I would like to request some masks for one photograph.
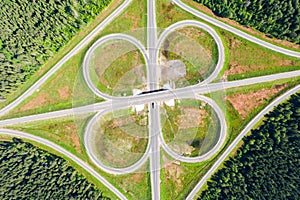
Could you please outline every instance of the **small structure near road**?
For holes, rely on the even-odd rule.
[[[145,106],[143,104],[141,105],[134,105],[132,108],[133,113],[135,110],[136,113],[140,112],[144,110]],[[136,96],[142,93],[142,90],[138,89],[133,89],[132,92],[133,92],[133,96]]]
[[[174,80],[175,79],[181,78],[186,76],[186,68],[184,63],[180,60],[171,60],[167,62],[166,65],[161,66],[160,71],[161,69],[161,77],[162,81]]]

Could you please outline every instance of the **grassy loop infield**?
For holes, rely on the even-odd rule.
[[[137,46],[127,41],[120,39],[112,39],[102,43],[96,44],[95,48],[92,47],[90,56],[88,54],[88,61],[87,66],[89,70],[89,75],[92,82],[95,87],[102,93],[111,95],[116,96],[128,96],[133,94],[133,89],[138,89],[142,90],[146,89],[147,85],[147,78],[146,70],[145,59]]]
[[[162,67],[167,65],[167,62],[173,60],[180,60],[185,64],[186,75],[170,80],[163,80],[163,73],[161,76],[161,83],[164,84],[171,80],[174,83],[175,87],[185,87],[190,85],[194,85],[204,80],[215,70],[216,64],[218,61],[218,49],[213,37],[207,32],[201,28],[192,26],[185,26],[187,27],[182,27],[172,30],[163,41],[160,47],[159,59],[159,63]]]
[[[125,109],[104,114],[98,117],[92,127],[91,131],[88,133],[87,137],[89,145],[91,148],[91,155],[95,157],[97,162],[108,167],[119,168],[124,168],[129,166],[137,162],[142,156],[145,152],[148,142],[148,114],[146,106],[143,111],[137,112],[131,108]]]
[[[210,149],[214,147],[217,142],[219,138],[219,128],[218,124],[219,122],[215,113],[210,106],[210,105],[205,102],[199,100],[193,99],[183,99],[181,100],[175,100],[175,106],[168,106],[164,103],[161,109],[161,116],[162,130],[163,136],[165,141],[172,150],[180,155],[183,155],[189,157],[196,157],[207,153]]]

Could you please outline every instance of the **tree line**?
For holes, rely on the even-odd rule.
[[[49,153],[19,139],[15,138],[11,141],[0,141],[0,174],[1,172],[0,181],[1,185],[0,190],[0,198],[3,199],[87,199],[109,199],[103,196],[101,191],[92,184],[88,182],[85,178],[73,169],[64,159]]]
[[[94,18],[109,4],[111,0],[66,0],[62,1],[58,0],[5,0],[0,2],[0,91],[0,98],[4,98],[31,77],[32,74],[36,71],[50,58],[57,52],[75,35],[79,32],[80,28]]]
[[[236,155],[225,162],[223,168],[216,172],[208,183],[208,188],[201,193],[200,199],[291,199],[300,199],[300,190],[299,186],[300,182],[300,93],[291,96],[288,101],[277,106],[273,111],[266,115],[262,125],[258,128],[251,131],[251,134],[243,139],[243,146],[237,150]]]
[[[247,27],[251,27],[256,29],[266,34],[271,37],[274,37],[278,39],[287,40],[300,45],[300,7],[299,0],[193,0],[203,4],[209,8],[218,16],[232,19]]]

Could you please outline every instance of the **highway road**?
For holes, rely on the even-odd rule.
[[[149,74],[147,74],[148,78],[148,89],[151,90],[155,90],[159,88],[158,81],[158,65],[157,61],[158,61],[156,57],[157,32],[156,17],[155,0],[147,0],[147,47],[149,58],[149,65],[147,65]]]
[[[180,0],[172,0],[175,4],[184,10],[191,14],[208,22],[218,27],[228,31],[237,35],[247,40],[267,48],[283,54],[291,56],[300,58],[300,52],[298,52],[282,48],[257,38],[238,29],[226,24],[195,9],[187,5]]]
[[[19,131],[4,129],[0,129],[0,135],[7,135],[15,137],[25,138],[39,143],[51,148],[63,155],[67,157],[71,160],[78,164],[78,165],[100,181],[113,192],[118,198],[126,200],[127,198],[112,185],[103,177],[85,162],[74,155],[60,146],[54,143],[42,138],[26,133]]]
[[[149,111],[149,117],[150,117],[149,121],[150,121],[149,125],[149,129],[151,141],[150,165],[151,184],[151,188],[152,198],[154,200],[159,200],[160,198],[160,182],[161,184],[160,175],[160,169],[161,171],[160,162],[160,142],[159,137],[161,130],[159,129],[160,125],[160,115],[159,106],[155,105],[153,109],[151,104],[148,104],[149,108],[151,108]]]
[[[0,127],[34,121],[43,120],[71,115],[90,113],[103,111],[108,110],[112,111],[121,109],[136,105],[149,104],[147,103],[165,101],[172,99],[189,98],[195,98],[197,94],[207,94],[213,92],[220,91],[232,88],[240,87],[260,83],[266,83],[266,82],[279,80],[287,78],[300,77],[300,70],[296,70],[298,71],[287,72],[257,77],[234,81],[223,82],[217,83],[212,83],[196,87],[193,86],[185,88],[178,88],[173,90],[169,90],[153,93],[129,97],[124,97],[114,98],[105,102],[97,103],[76,108],[57,111],[40,114],[17,118],[8,119],[4,120],[0,120]]]
[[[106,18],[89,34],[77,45],[66,55],[53,67],[41,78],[36,82],[25,92],[15,100],[11,103],[2,109],[0,111],[0,117],[4,115],[21,103],[24,100],[32,94],[44,84],[46,80],[50,78],[59,68],[73,56],[75,55],[86,45],[102,30],[114,19],[129,6],[132,1],[133,0],[125,0],[115,11]]]
[[[160,200],[160,154],[159,133],[159,125],[160,121],[159,108],[154,104],[157,104],[153,101],[150,102],[148,107],[149,111],[149,131],[151,140],[150,144],[151,148],[150,157],[150,167],[151,189],[152,200]],[[159,88],[158,73],[158,61],[156,51],[157,53],[157,30],[156,17],[155,0],[147,0],[147,46],[149,58],[149,64],[147,65],[148,71],[148,90],[155,90]]]
[[[38,89],[66,62],[73,56],[77,54],[82,48],[86,45],[102,30],[116,18],[120,14],[129,6],[132,0],[125,0],[115,11],[106,18],[89,34],[66,55],[53,67],[40,79],[36,82],[26,91],[10,104],[0,110],[0,116],[4,115],[10,111],[18,105],[24,100],[31,95]],[[48,141],[44,141],[40,138],[34,138],[30,135],[25,133],[17,132],[9,130],[1,129],[1,133],[5,133],[10,135],[21,136],[28,138],[44,144],[51,147],[67,156],[73,160],[73,161],[78,163],[83,168],[91,173],[95,177],[111,190],[121,199],[126,199],[124,195],[122,194],[107,181],[96,172],[88,165],[67,151],[60,147],[54,144],[50,144]],[[31,117],[37,119],[36,116]]]
[[[299,85],[288,91],[273,101],[267,106],[257,115],[247,125],[235,139],[230,145],[224,152],[221,156],[213,165],[200,181],[198,182],[196,186],[187,197],[187,200],[192,200],[203,185],[211,176],[217,169],[230,153],[242,139],[250,130],[254,128],[254,127],[264,116],[266,114],[272,110],[275,106],[279,104],[286,99],[296,92],[300,91],[300,85]]]
[[[203,24],[192,20],[188,20],[184,22],[179,22],[173,25],[165,31],[162,35],[167,35],[172,30],[189,23],[192,25],[204,27],[211,34],[216,36],[215,39],[219,49],[219,61],[215,70],[209,78],[200,84],[188,87],[131,97],[113,97],[102,93],[95,88],[89,78],[89,74],[87,69],[83,70],[90,88],[99,96],[107,100],[106,102],[89,105],[76,108],[17,118],[4,120],[0,121],[0,127],[27,122],[53,118],[75,114],[98,112],[93,119],[87,124],[84,142],[90,157],[101,169],[107,172],[117,174],[133,172],[141,166],[150,155],[151,184],[152,190],[152,199],[160,199],[160,145],[172,156],[177,159],[187,162],[196,162],[196,158],[189,159],[175,154],[164,142],[161,131],[159,108],[155,102],[184,98],[198,98],[208,102],[217,113],[220,119],[221,131],[221,136],[215,147],[200,159],[206,159],[218,150],[223,143],[226,132],[226,125],[225,118],[216,103],[212,100],[196,94],[205,94],[216,91],[258,83],[262,83],[275,80],[300,76],[300,70],[292,72],[282,73],[272,75],[241,80],[217,83],[209,83],[216,77],[223,65],[224,59],[224,48],[222,42],[214,30]],[[149,125],[150,135],[148,145],[146,152],[136,164],[123,169],[108,168],[99,163],[89,149],[89,133],[92,126],[96,119],[102,114],[113,110],[117,110],[131,106],[142,104],[149,104]],[[157,34],[155,10],[155,0],[148,0],[147,12],[148,16],[147,43],[148,46],[146,50],[138,40],[130,36],[122,34],[114,34],[105,36],[92,46],[85,58],[84,64],[88,62],[89,55],[93,48],[96,48],[99,43],[115,39],[123,39],[135,45],[141,52],[146,60],[148,76],[148,89],[153,90],[158,88],[158,48],[164,36],[157,41]],[[17,106],[20,102],[24,100],[35,91],[51,76],[69,59],[77,53],[84,46],[101,30],[126,8],[133,0],[126,0],[123,4],[108,17],[49,71],[28,90],[13,102],[0,111],[0,116],[2,116]],[[172,0],[179,6],[185,10],[215,25],[257,44],[278,52],[291,56],[300,57],[300,53],[278,47],[256,38],[187,6],[178,0]],[[189,195],[188,199],[192,198],[204,183],[241,139],[258,121],[267,112],[274,106],[291,94],[299,90],[300,85],[286,93],[266,107],[261,113],[254,118],[234,141]],[[27,138],[51,147],[73,160],[101,181],[122,199],[126,199],[123,195],[85,163],[61,147],[41,138],[17,131],[13,131],[5,129],[0,129],[1,134],[5,133],[10,135]],[[155,106],[152,108],[153,101]]]
[[[108,108],[110,108],[111,104],[110,100],[105,102],[97,103],[89,105],[76,108],[62,110],[50,112],[22,117],[9,119],[4,120],[0,120],[0,127],[10,126],[10,125],[26,123],[27,122],[31,122],[44,120],[62,117],[69,116],[78,115],[87,113],[100,112]]]

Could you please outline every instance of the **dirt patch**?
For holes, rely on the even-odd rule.
[[[190,27],[186,28],[182,28],[178,30],[178,32],[184,34],[184,35],[190,37],[188,38],[192,38],[196,40],[197,40],[198,37],[204,37],[205,35],[205,33],[201,31],[200,30],[193,27]]]
[[[224,76],[227,76],[237,74],[243,74],[249,72],[253,72],[266,70],[268,68],[265,66],[260,66],[262,65],[255,66],[245,65],[247,66],[240,65],[235,62],[232,62],[227,70],[225,71]],[[282,67],[293,66],[293,61],[286,60],[282,62],[280,62],[281,64],[277,67]]]
[[[266,66],[248,66],[250,65],[244,66],[237,64],[237,62],[232,62],[226,71],[225,70],[224,76],[227,76],[237,74],[243,74],[248,72],[252,72],[260,70],[265,70],[266,68]]]
[[[55,85],[59,80],[63,78],[64,73],[58,73],[58,74],[52,81],[51,79],[50,85]]]
[[[224,74],[224,77],[237,74],[244,74],[250,72],[258,72],[270,69],[295,66],[298,65],[297,61],[292,60],[283,58],[276,55],[271,54],[263,50],[256,49],[251,46],[228,34],[225,34],[226,38],[229,48],[229,65]]]
[[[183,110],[183,114],[179,115],[180,127],[180,129],[196,128],[200,126],[204,126],[205,124],[204,120],[208,115],[208,114],[204,109],[194,108],[184,108]]]
[[[135,30],[139,28],[139,25],[138,27],[140,17],[136,15],[132,15],[131,13],[127,12],[124,16],[125,18],[130,19],[131,22],[133,22],[131,28],[131,30]]]
[[[264,102],[268,100],[273,96],[282,90],[287,87],[287,84],[283,84],[281,85],[277,85],[272,87],[268,89],[261,89],[257,91],[252,91],[245,93],[242,92],[234,94],[228,95],[224,98],[229,101],[235,109],[241,115],[242,119],[245,119],[250,113],[261,105],[265,103]]]
[[[107,68],[114,62],[119,58],[119,56],[126,54],[128,51],[132,50],[132,45],[127,43],[127,42],[117,40],[116,42],[111,44],[107,44],[106,46],[101,46],[99,47],[93,52],[92,59],[94,63],[94,66],[92,66],[95,70],[98,77],[101,77]]]
[[[58,89],[58,91],[60,98],[65,99],[66,99],[70,97],[70,93],[69,86],[67,85],[62,88]]]
[[[142,173],[136,173],[134,174],[130,177],[128,181],[130,182],[141,183],[142,182],[144,178],[144,174]]]
[[[242,43],[240,40],[229,38],[227,41],[230,48],[230,50],[232,50],[236,48],[239,48]],[[234,53],[232,51],[229,53]]]
[[[77,134],[77,130],[75,124],[73,123],[71,124],[66,124],[65,123],[64,128],[69,134],[70,135],[65,135],[65,139],[72,142],[73,144],[73,146],[78,153],[82,154],[82,151],[80,141],[79,135]]]
[[[48,94],[42,93],[40,94],[35,98],[30,101],[20,108],[19,111],[25,111],[30,110],[41,107],[42,107],[47,101],[48,103],[50,98]]]
[[[166,4],[162,4],[161,13],[165,14],[164,15],[164,20],[169,23],[172,23],[174,14],[174,12],[176,12],[174,8],[174,5],[172,3],[168,3]]]
[[[181,166],[170,161],[165,158],[165,155],[163,159],[165,160],[164,163],[167,163],[164,167],[165,180],[169,179],[173,181],[176,185],[176,187],[174,189],[176,190],[183,187],[182,183],[182,179],[181,181],[180,177],[183,173],[184,175],[184,171],[182,167],[183,166]]]
[[[300,49],[300,45],[295,44],[291,42],[286,41],[272,38],[267,37],[266,35],[255,30],[254,29],[245,27],[241,25],[237,22],[233,20],[231,20],[227,18],[222,18],[215,15],[210,9],[203,5],[193,1],[194,0],[185,0],[182,2],[187,2],[187,4],[191,5],[203,12],[208,14],[218,19],[219,20],[231,25],[240,29],[256,36],[258,36],[268,41],[283,45],[287,47],[298,49]]]
[[[129,124],[134,123],[135,123],[135,121],[134,116],[130,115],[128,115],[126,116],[120,117],[112,119],[110,124],[109,124],[108,128],[114,129],[119,127],[123,127]]]

